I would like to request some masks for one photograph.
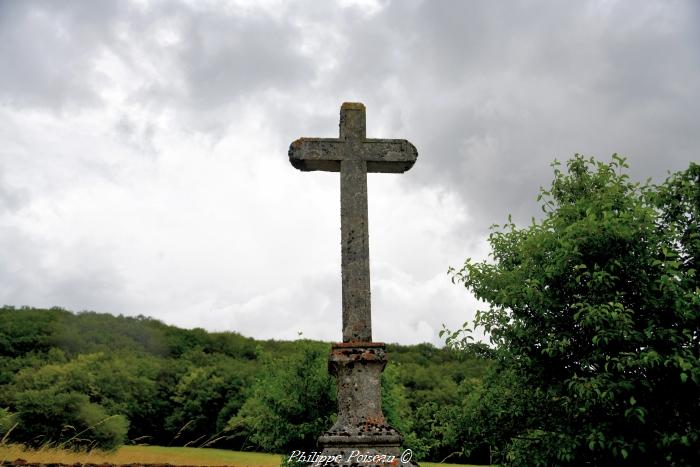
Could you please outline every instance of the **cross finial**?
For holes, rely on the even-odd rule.
[[[348,140],[349,139],[366,139],[366,113],[364,104],[360,103],[351,103],[347,102],[342,104],[340,114],[340,139]]]

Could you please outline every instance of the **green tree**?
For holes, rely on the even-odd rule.
[[[242,406],[247,394],[245,388],[249,378],[250,371],[245,364],[224,355],[213,355],[198,352],[188,354],[193,361],[188,362],[187,370],[172,389],[172,399],[174,403],[174,411],[164,420],[167,428],[178,435],[172,443],[199,446],[209,446],[226,441],[227,436],[222,436],[228,421]]]
[[[625,160],[615,155],[609,164],[577,156],[568,162],[566,174],[555,162],[552,188],[540,190],[544,219],[520,229],[511,222],[495,227],[489,237],[492,261],[476,262],[468,259],[459,271],[452,270],[453,281],[461,282],[489,307],[476,313],[475,323],[489,333],[497,363],[482,387],[465,402],[462,424],[466,452],[488,445],[496,461],[522,465],[581,464],[639,464],[690,465],[700,457],[700,283],[696,269],[700,247],[700,166],[692,163],[686,171],[675,174],[660,186],[632,183],[625,173]]]
[[[251,395],[246,401],[236,416],[229,421],[230,430],[245,438],[253,446],[268,452],[291,452],[291,450],[313,450],[318,436],[332,425],[332,419],[336,410],[335,380],[327,373],[328,345],[305,340],[295,342],[296,351],[275,359],[268,356],[263,357],[264,368],[254,386]]]
[[[126,436],[129,424],[118,402],[106,397],[106,393],[114,393],[122,398],[130,398],[131,393],[111,387],[107,382],[123,383],[117,374],[114,378],[104,376],[115,372],[116,366],[102,354],[82,355],[70,362],[45,365],[39,368],[26,368],[18,372],[12,385],[6,385],[0,399],[12,407],[18,425],[11,434],[11,439],[35,445],[40,445],[47,442],[63,444],[70,447],[91,445],[110,450],[122,443]],[[129,388],[137,393],[141,387]]]

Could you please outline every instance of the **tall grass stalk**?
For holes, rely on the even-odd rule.
[[[0,446],[6,445],[5,444],[11,432],[18,426],[18,422],[17,422],[8,430],[0,441]]]
[[[62,448],[70,442],[77,438],[84,433],[88,431],[93,429],[98,426],[113,418],[117,417],[119,415],[113,415],[107,417],[88,427],[83,430],[57,446],[60,450]]]

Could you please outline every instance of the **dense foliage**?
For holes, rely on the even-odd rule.
[[[0,308],[0,439],[9,433],[8,440],[33,445],[58,444],[71,447],[91,445],[110,448],[125,442],[180,446],[210,446],[283,453],[295,449],[313,449],[317,435],[331,426],[336,409],[334,380],[327,375],[327,359],[331,344],[308,341],[257,341],[232,333],[208,333],[201,329],[182,330],[145,317],[127,318],[89,312],[74,314],[62,309]],[[383,404],[391,422],[406,434],[406,444],[424,459],[441,459],[461,448],[456,437],[444,428],[446,410],[460,403],[470,386],[484,374],[489,361],[463,358],[459,353],[425,344],[414,346],[388,345],[390,360],[383,383]]]
[[[262,363],[264,369],[253,385],[252,393],[236,416],[229,421],[229,427],[232,431],[244,433],[252,443],[263,446],[273,452],[290,452],[294,450],[313,451],[318,435],[333,424],[332,415],[336,410],[335,382],[326,369],[328,350],[326,345],[309,341],[300,341],[297,352],[276,358],[265,357]]]
[[[555,177],[550,189],[541,191],[545,218],[521,229],[510,221],[490,234],[493,261],[476,262],[469,260],[452,276],[490,306],[477,314],[475,322],[490,334],[495,365],[480,389],[468,393],[462,410],[454,413],[453,422],[468,451],[489,448],[493,461],[521,465],[691,465],[700,459],[700,284],[697,273],[700,248],[700,165],[692,164],[688,170],[673,175],[659,186],[632,183],[625,173],[625,160],[615,156],[608,164],[575,156],[564,173],[555,162]],[[448,340],[469,349],[473,346],[457,333],[448,333]]]

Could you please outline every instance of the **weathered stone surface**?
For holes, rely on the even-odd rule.
[[[335,424],[318,439],[319,445],[323,450],[321,456],[339,456],[343,461],[332,465],[367,465],[352,459],[351,455],[358,452],[367,457],[380,456],[394,457],[394,465],[400,464],[402,436],[386,422],[381,406],[381,374],[388,360],[384,343],[363,342],[365,343],[341,343],[333,345],[329,361],[329,372],[337,377],[338,389],[338,414]]]
[[[370,172],[401,173],[411,169],[417,158],[417,150],[409,141],[397,139],[367,139],[365,109],[362,103],[343,103],[340,113],[339,138],[300,138],[291,144],[289,150],[289,160],[294,167],[303,171],[339,171],[341,180],[341,238],[343,342],[371,342],[371,308],[366,174]]]
[[[338,401],[339,409],[336,423],[329,433],[343,430],[349,427],[355,428],[360,432],[370,431],[376,434],[382,434],[385,430],[385,421],[381,406],[381,374],[387,362],[386,350],[384,343],[347,343],[333,344],[329,361],[329,373],[337,377],[338,385]]]
[[[294,167],[303,171],[327,171],[340,172],[341,198],[341,237],[343,342],[333,346],[329,360],[329,372],[337,377],[339,410],[336,424],[318,439],[324,459],[337,456],[341,461],[323,465],[417,465],[400,461],[402,436],[386,422],[381,406],[381,374],[387,362],[385,344],[372,342],[367,200],[367,172],[400,173],[410,170],[417,158],[416,148],[406,140],[366,138],[365,106],[359,103],[344,103],[341,108],[339,138],[300,138],[289,146],[289,160]],[[366,462],[374,458],[391,459],[387,462]]]

